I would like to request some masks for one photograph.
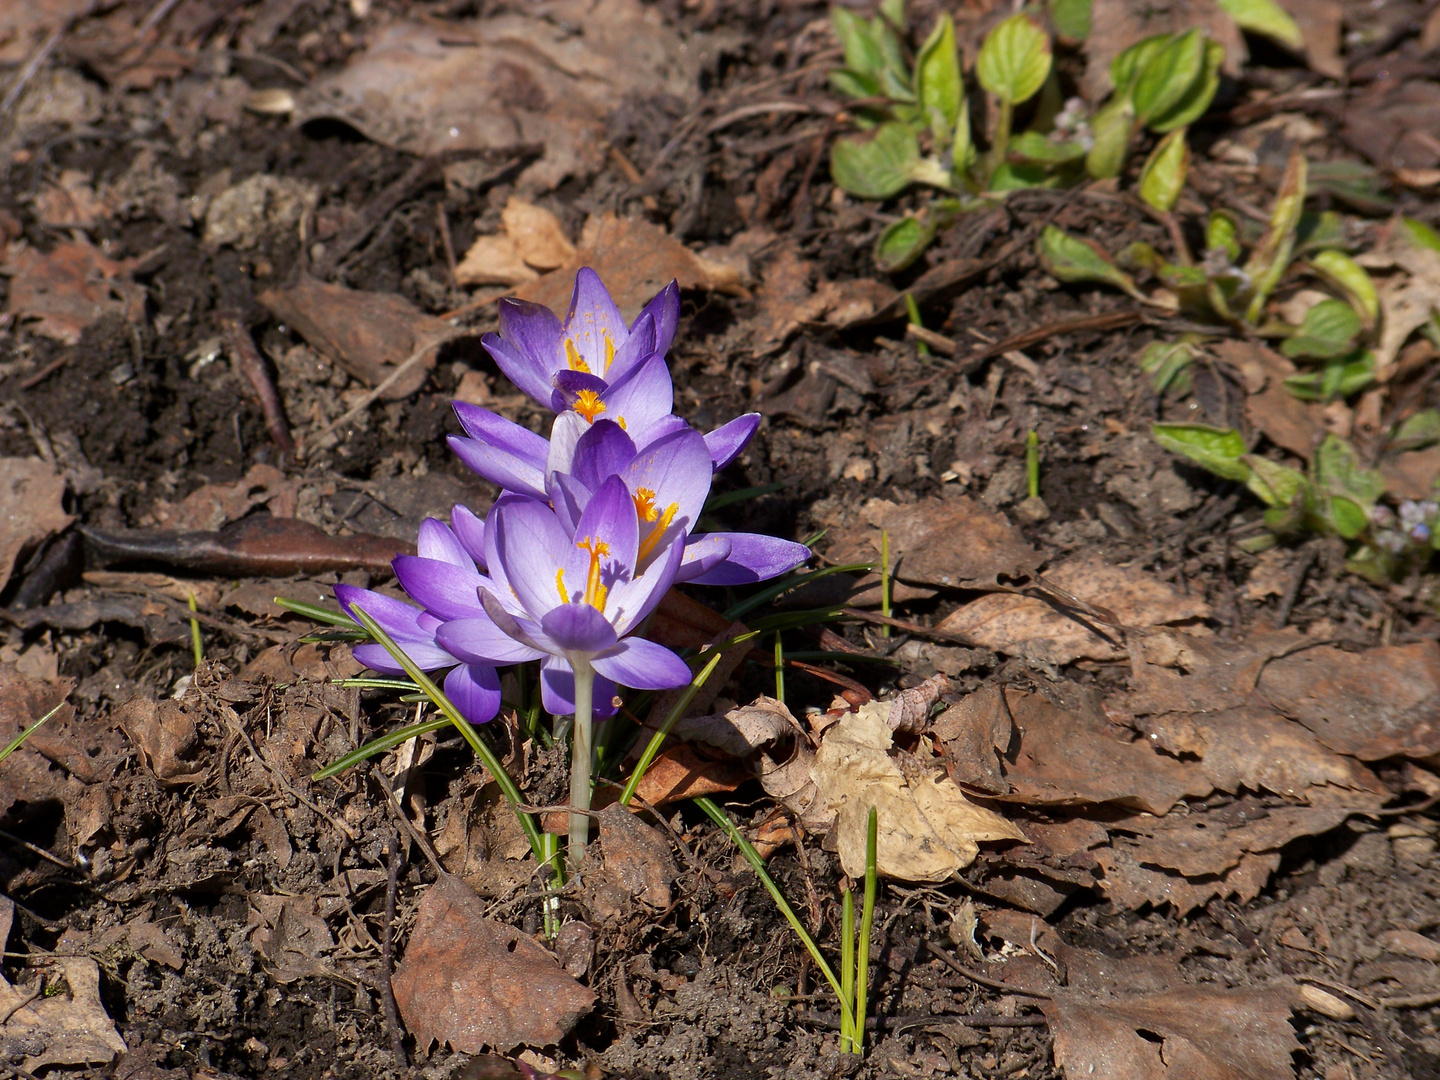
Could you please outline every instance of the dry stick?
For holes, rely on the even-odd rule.
[[[1095,315],[1059,320],[1011,336],[973,351],[959,361],[910,386],[921,387],[943,376],[971,373],[987,360],[1009,352],[1023,349],[1062,334],[1077,332],[1092,332],[1118,329],[1142,321],[1143,313],[1132,308]],[[958,351],[957,343],[940,335],[927,332],[924,336],[917,333],[911,335],[923,341],[933,349],[951,355]]]
[[[69,359],[69,353],[57,357],[21,382],[19,386],[21,390],[29,391],[65,365]]]
[[[382,957],[381,990],[392,1047],[398,1070],[408,1069],[408,1061],[404,1046],[400,1019],[391,981],[393,970],[393,932],[397,903],[400,862],[400,844],[397,836],[393,834],[385,840],[385,852],[387,859],[388,877],[382,938]]]
[[[33,55],[16,77],[0,101],[0,115],[7,113],[16,103],[21,94],[46,60],[54,51],[64,34],[74,22],[88,16],[93,7],[93,2],[70,20],[66,20],[56,27]]]
[[[295,444],[291,436],[282,401],[268,369],[249,332],[236,313],[226,313],[219,320],[230,352],[240,370],[257,394],[266,422],[266,427],[272,441],[283,454],[295,453]]]
[[[1299,561],[1293,572],[1275,615],[1274,630],[1280,630],[1286,626],[1310,570],[1318,558],[1321,542],[1317,538],[1304,545],[1299,553]]]
[[[1019,987],[997,980],[991,979],[962,965],[945,951],[922,937],[919,943],[934,956],[955,971],[979,985],[1006,993],[1050,1000],[1052,995]]]
[[[456,277],[457,263],[453,241],[443,198],[436,205],[438,227],[449,273],[451,285],[459,285]]]

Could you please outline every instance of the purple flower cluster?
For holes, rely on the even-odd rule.
[[[449,525],[430,518],[420,526],[417,555],[396,558],[397,580],[416,606],[349,585],[335,587],[342,608],[362,607],[423,671],[449,670],[443,689],[470,723],[483,723],[497,714],[501,700],[498,666],[539,659],[544,709],[555,715],[613,716],[616,686],[663,690],[690,681],[690,669],[672,650],[633,635],[675,582],[732,585],[766,580],[803,564],[810,551],[795,542],[750,533],[693,533],[715,472],[739,456],[758,426],[759,414],[746,414],[704,435],[673,414],[673,388],[665,357],[677,329],[680,290],[672,281],[628,326],[596,273],[579,271],[568,316],[562,323],[548,308],[515,300],[501,301],[500,330],[482,341],[503,372],[528,396],[557,414],[548,440],[488,410],[456,401],[454,407],[467,436],[452,436],[448,444],[468,467],[504,489],[483,520],[461,505],[453,509]],[[378,643],[357,646],[356,659],[385,674],[403,671]]]

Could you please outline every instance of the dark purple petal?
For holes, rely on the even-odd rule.
[[[710,569],[692,577],[686,577],[682,568],[682,578],[696,584],[711,585],[741,585],[771,579],[802,565],[810,556],[811,552],[805,545],[761,534],[751,533],[719,533],[708,535],[727,538],[731,544],[728,557]]]
[[[691,537],[687,539],[682,563],[677,573],[677,582],[687,582],[704,575],[727,558],[730,553],[731,543],[725,534],[711,533]]]
[[[451,435],[447,437],[448,446],[465,465],[480,476],[505,489],[538,498],[545,497],[543,463],[539,467],[487,441]]]
[[[459,659],[472,664],[504,665],[537,659],[545,655],[544,651],[523,643],[505,633],[488,617],[455,619],[445,623],[436,632],[437,643]]]
[[[571,603],[553,609],[542,618],[541,625],[545,633],[566,653],[593,654],[613,647],[617,639],[615,629],[602,613],[587,603]]]
[[[620,380],[637,364],[656,352],[661,351],[656,348],[656,336],[654,320],[651,314],[643,312],[630,329],[629,337],[618,349],[605,374],[607,381],[612,382]]]
[[[452,669],[444,682],[444,692],[464,718],[473,725],[483,724],[491,719],[498,713],[502,698],[498,674],[493,666],[462,664]]]
[[[653,318],[656,336],[654,351],[665,354],[674,340],[681,306],[680,289],[677,281],[673,280],[645,306],[636,322],[636,327],[648,315]]]
[[[587,421],[592,421],[600,414],[606,411],[607,406],[599,400],[609,385],[605,379],[591,373],[561,369],[552,376],[551,409],[558,413],[571,409],[582,413]],[[587,391],[591,396],[587,409],[581,406],[580,395]]]
[[[561,343],[564,357],[557,366],[589,371],[604,378],[610,360],[628,337],[628,326],[595,271],[587,266],[577,272],[571,307],[562,327]]]
[[[628,488],[620,476],[611,474],[592,496],[576,525],[574,536],[576,545],[590,545],[586,549],[587,558],[596,549],[593,545],[604,544],[609,552],[601,559],[602,583],[612,591],[616,581],[626,581],[631,577],[637,560],[639,540],[639,526],[634,501]]]
[[[545,438],[489,410],[459,401],[452,401],[452,408],[469,436],[501,447],[508,453],[537,468],[543,468],[548,454],[548,443]]]
[[[467,559],[468,569],[435,559],[416,556],[399,556],[392,563],[397,578],[407,594],[429,611],[443,620],[478,616],[481,609],[476,589],[482,585],[491,585]]]
[[[457,505],[451,509],[451,529],[469,557],[474,562],[483,570],[486,566],[486,562],[483,520],[463,505]]]
[[[420,608],[377,592],[349,585],[339,584],[334,587],[336,598],[345,612],[354,617],[353,607],[358,604],[393,639],[417,640],[429,637],[420,626],[418,621],[422,613]]]
[[[597,420],[576,441],[572,466],[568,471],[593,492],[609,476],[620,473],[635,457],[636,447],[627,432],[611,420]]]
[[[548,307],[511,298],[499,301],[500,336],[486,335],[482,342],[505,374],[516,386],[543,406],[548,401],[551,374],[559,367],[564,366],[560,321]]]
[[[569,596],[584,589],[589,556],[577,548],[549,506],[532,500],[518,500],[498,505],[486,532],[494,536],[497,560],[511,589],[523,609],[538,619],[547,611],[567,601]]]
[[[749,413],[739,417],[706,434],[704,438],[712,456],[715,472],[723,469],[742,453],[755,433],[761,421],[761,413]]]
[[[573,670],[563,658],[551,657],[543,662],[541,671],[542,703],[545,710],[555,716],[573,715],[575,711]],[[598,720],[613,716],[617,710],[615,682],[597,674],[594,678],[592,712],[593,718]]]
[[[663,417],[671,413],[673,408],[673,383],[664,357],[659,354],[652,354],[619,380],[610,384],[604,395],[605,417],[615,421],[628,431],[642,431]]]
[[[670,649],[644,639],[632,637],[621,640],[611,652],[592,658],[592,665],[596,671],[622,686],[648,690],[667,689],[687,684],[692,680],[693,674],[686,663]]]

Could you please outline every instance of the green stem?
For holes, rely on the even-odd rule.
[[[999,112],[994,139],[989,156],[985,188],[989,190],[994,174],[1005,159],[1012,128],[1014,106],[1010,101],[1000,100]]]
[[[571,751],[571,772],[568,858],[572,873],[578,870],[584,858],[589,836],[593,753],[593,702],[594,670],[588,659],[572,659],[576,709]]]
[[[859,1053],[859,1044],[855,1028],[856,1018],[852,1010],[855,996],[855,917],[853,891],[846,885],[842,885],[842,914],[840,972],[841,982],[841,1052]]]
[[[1034,428],[1027,433],[1026,444],[1026,459],[1027,491],[1029,498],[1039,498],[1039,491],[1040,458],[1038,434]]]
[[[876,808],[872,806],[869,811],[867,825],[866,868],[863,905],[859,929],[859,939],[857,951],[854,988],[855,1050],[857,1054],[863,1052],[870,956],[870,941],[878,883],[877,852],[878,819]]]

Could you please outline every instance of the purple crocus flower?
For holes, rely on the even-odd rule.
[[[563,323],[545,306],[512,299],[500,301],[500,333],[486,335],[481,341],[502,370],[519,389],[544,407],[551,408],[557,374],[568,372],[589,375],[603,384],[615,383],[654,355],[664,356],[675,335],[680,305],[678,284],[673,281],[645,306],[633,325],[628,325],[595,271],[587,267],[578,271],[569,311]]]
[[[395,560],[396,572],[407,592],[424,605],[422,609],[377,592],[343,584],[335,586],[335,594],[343,609],[353,617],[353,606],[359,606],[384,629],[408,657],[424,672],[450,668],[442,689],[471,724],[485,723],[498,713],[501,702],[500,682],[494,663],[471,662],[455,656],[436,641],[436,632],[443,624],[447,607],[470,615],[479,609],[476,589],[490,580],[477,571],[474,552],[483,551],[483,523],[461,506],[454,513],[455,532],[435,519],[427,519],[419,529],[418,556],[401,556]],[[400,676],[405,671],[383,646],[377,643],[364,643],[354,648],[355,659],[381,674]],[[450,607],[467,588],[471,599],[469,608]],[[437,596],[430,596],[426,584],[444,582]]]

